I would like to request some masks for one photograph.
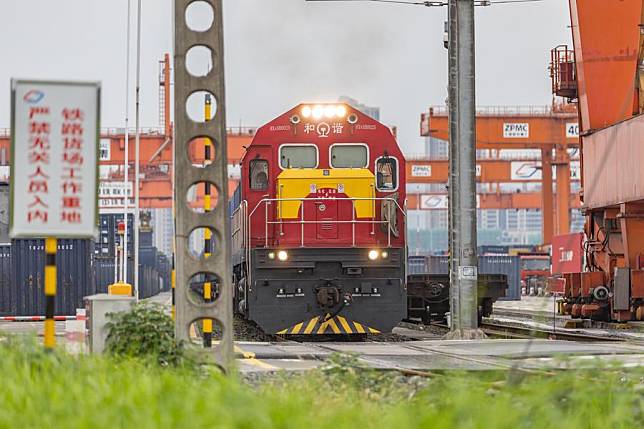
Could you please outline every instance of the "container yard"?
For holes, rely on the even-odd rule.
[[[244,427],[395,428],[640,427],[644,413],[644,210],[642,121],[644,110],[644,0],[280,0],[206,0],[54,2],[1,2],[0,55],[9,59],[0,72],[0,186],[0,423],[0,427]]]

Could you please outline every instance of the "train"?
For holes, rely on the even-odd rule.
[[[303,103],[292,108],[259,128],[240,162],[241,181],[230,201],[234,297],[233,305],[238,314],[256,324],[266,333],[279,335],[360,334],[388,333],[408,316],[408,309],[406,177],[405,159],[394,135],[388,127],[345,103]],[[414,290],[424,296],[436,286],[434,280],[413,278]],[[426,300],[425,312],[432,313],[433,304]],[[493,296],[499,296],[503,287],[499,285]]]

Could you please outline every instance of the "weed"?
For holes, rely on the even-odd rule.
[[[178,365],[184,356],[182,344],[176,342],[174,334],[174,324],[170,317],[164,312],[164,308],[157,304],[139,303],[128,312],[113,313],[107,314],[110,320],[106,326],[108,333],[106,341],[106,353],[113,355],[148,359],[152,358],[162,365]]]

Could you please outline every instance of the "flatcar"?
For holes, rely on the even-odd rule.
[[[389,332],[407,315],[406,271],[406,208],[405,159],[392,132],[388,127],[348,105],[341,103],[304,103],[291,109],[258,129],[241,162],[241,182],[233,198],[231,230],[236,311],[271,335],[363,334]]]

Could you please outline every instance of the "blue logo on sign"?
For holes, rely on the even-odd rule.
[[[44,97],[45,96],[44,92],[43,92],[39,90],[31,90],[25,94],[23,98],[24,101],[30,104],[36,104],[40,102]]]

